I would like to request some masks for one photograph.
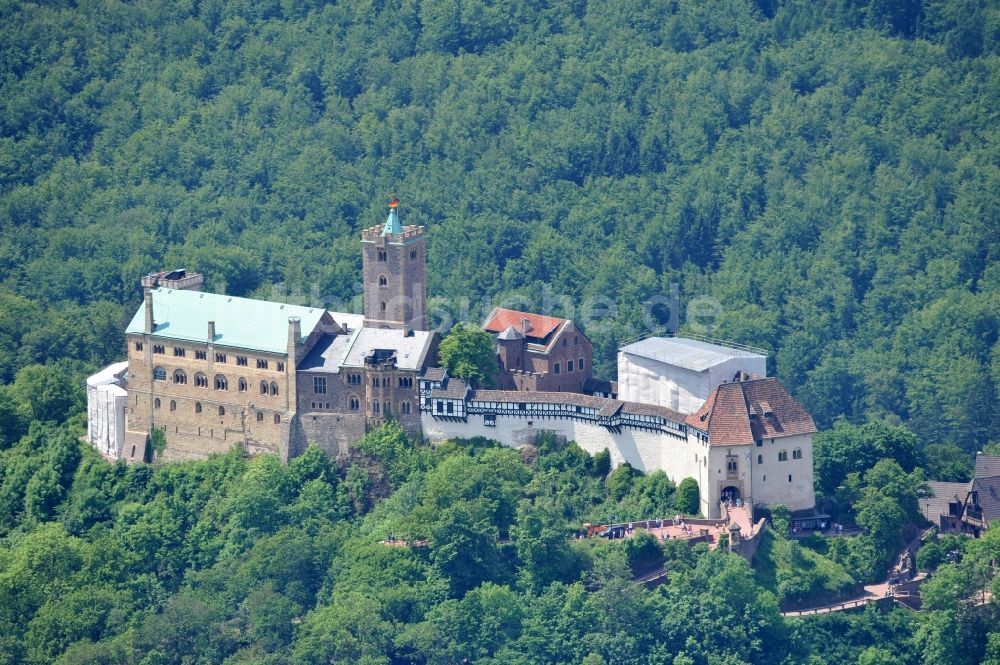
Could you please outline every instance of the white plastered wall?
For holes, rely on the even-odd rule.
[[[619,398],[626,401],[660,405],[685,413],[692,413],[698,410],[715,387],[732,379],[739,371],[762,376],[766,375],[766,358],[762,356],[740,356],[724,359],[704,370],[698,371],[633,354],[620,351],[618,355],[618,370]]]
[[[754,503],[787,505],[793,510],[809,509],[815,507],[815,498],[813,482],[813,450],[811,433],[770,439],[764,439],[761,446],[751,446],[752,462],[752,495]],[[782,450],[787,452],[787,461],[779,461],[779,454]],[[795,459],[793,454],[795,449],[801,450],[803,456],[799,459]]]
[[[592,455],[607,449],[610,453],[613,466],[626,462],[647,474],[662,469],[670,479],[677,483],[688,476],[698,480],[703,514],[710,514],[712,501],[706,491],[708,447],[695,437],[682,438],[658,432],[622,427],[617,434],[592,422],[574,419],[537,417],[527,418],[496,415],[496,427],[485,427],[482,415],[470,415],[467,422],[436,420],[425,412],[422,417],[423,434],[434,443],[456,438],[486,437],[509,447],[519,447],[533,443],[540,432],[551,432],[575,443]]]

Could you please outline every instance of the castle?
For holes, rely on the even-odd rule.
[[[766,357],[760,350],[707,340],[651,337],[619,349],[617,382],[593,377],[591,342],[571,320],[498,308],[482,324],[496,342],[498,390],[476,389],[437,365],[437,335],[428,328],[424,227],[401,225],[397,199],[392,199],[386,223],[362,231],[364,315],[203,292],[203,276],[178,269],[142,277],[144,300],[126,329],[127,358],[88,378],[88,441],[109,459],[136,462],[151,460],[151,433],[162,430],[167,443],[159,458],[165,461],[203,458],[240,444],[250,454],[271,452],[287,462],[315,443],[333,457],[342,457],[363,434],[392,418],[412,434],[434,441],[483,436],[510,446],[529,445],[544,431],[573,441],[592,454],[608,449],[615,465],[626,462],[643,471],[663,470],[674,482],[690,476],[699,482],[702,514],[718,518],[720,499],[742,499],[752,504],[787,504],[794,510],[813,509],[812,419],[775,378],[766,377]]]

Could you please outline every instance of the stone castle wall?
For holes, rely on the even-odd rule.
[[[162,459],[191,459],[228,451],[234,443],[245,441],[250,452],[277,452],[287,440],[286,422],[294,412],[294,405],[289,404],[289,382],[292,378],[284,356],[223,348],[208,344],[184,343],[142,335],[131,335],[128,340],[129,356],[129,396],[127,416],[129,431],[147,432],[159,427],[166,434],[167,446]],[[153,371],[162,366],[166,375],[165,380],[153,380]],[[226,378],[227,390],[217,389],[215,381],[220,376]],[[177,382],[175,370],[184,371],[186,382]],[[207,386],[198,386],[196,376],[205,375]],[[257,360],[267,360],[268,369],[257,368]],[[174,348],[184,349],[183,357],[174,355]],[[205,360],[197,359],[196,351],[205,351]],[[237,357],[246,357],[246,366],[237,364]],[[261,384],[267,382],[268,394],[261,393]],[[225,362],[216,361],[216,353],[225,355]],[[156,345],[163,346],[163,353],[153,353]],[[240,390],[240,378],[245,382],[245,390]],[[272,394],[272,383],[277,387],[277,395]],[[285,363],[285,367],[278,372],[278,363]]]

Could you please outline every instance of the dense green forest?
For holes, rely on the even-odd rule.
[[[966,600],[989,588],[1000,599],[1000,578],[993,579],[990,565],[1000,557],[1000,530],[992,528],[981,541],[945,541],[921,554],[921,567],[937,571],[924,590],[925,612],[868,610],[785,620],[778,603],[845,592],[866,575],[866,555],[897,544],[900,532],[890,516],[916,509],[912,484],[894,460],[882,459],[866,472],[857,517],[871,533],[854,539],[786,540],[779,514],[751,569],[742,557],[677,540],[662,543],[649,536],[620,541],[570,538],[584,520],[629,519],[683,509],[683,494],[660,472],[646,477],[625,466],[610,472],[608,455],[592,457],[574,445],[543,438],[531,456],[482,441],[454,442],[432,448],[410,440],[393,423],[366,435],[350,459],[337,467],[314,446],[284,467],[274,455],[246,459],[237,445],[230,454],[198,462],[157,466],[110,464],[77,440],[79,425],[36,424],[0,458],[0,663],[145,665],[220,663],[412,665],[542,665],[879,664],[971,665],[1000,663],[1000,602],[974,606]],[[631,581],[633,574],[660,565],[669,569],[668,582],[651,591]],[[426,541],[423,547],[387,546],[387,538]],[[953,547],[962,552],[960,561],[944,562]]]
[[[0,380],[9,382],[20,367],[57,361],[92,366],[121,356],[123,322],[139,303],[138,276],[150,270],[183,266],[205,272],[213,290],[350,307],[359,293],[358,229],[381,222],[387,193],[400,193],[406,222],[428,225],[430,291],[445,322],[480,319],[485,303],[509,299],[577,317],[594,340],[599,370],[611,377],[617,343],[647,331],[642,303],[679,289],[678,323],[771,350],[774,371],[827,428],[840,416],[859,423],[878,417],[905,424],[926,444],[955,445],[969,453],[1000,437],[1000,301],[1000,181],[997,115],[1000,111],[1000,5],[976,0],[676,0],[642,1],[390,0],[370,2],[3,2],[0,11]],[[715,299],[717,316],[689,317],[686,305],[699,296]],[[585,305],[606,298],[615,305],[604,318],[590,316]]]

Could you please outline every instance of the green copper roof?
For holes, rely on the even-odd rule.
[[[382,233],[383,236],[389,234],[402,234],[402,226],[399,220],[398,212],[396,208],[391,208]]]
[[[207,342],[208,321],[215,321],[215,345],[284,354],[287,350],[289,317],[300,317],[302,341],[314,330],[325,312],[322,307],[308,307],[185,290],[158,288],[153,290],[154,336],[182,341]],[[144,305],[140,305],[126,330],[127,334],[142,334],[145,322]]]

